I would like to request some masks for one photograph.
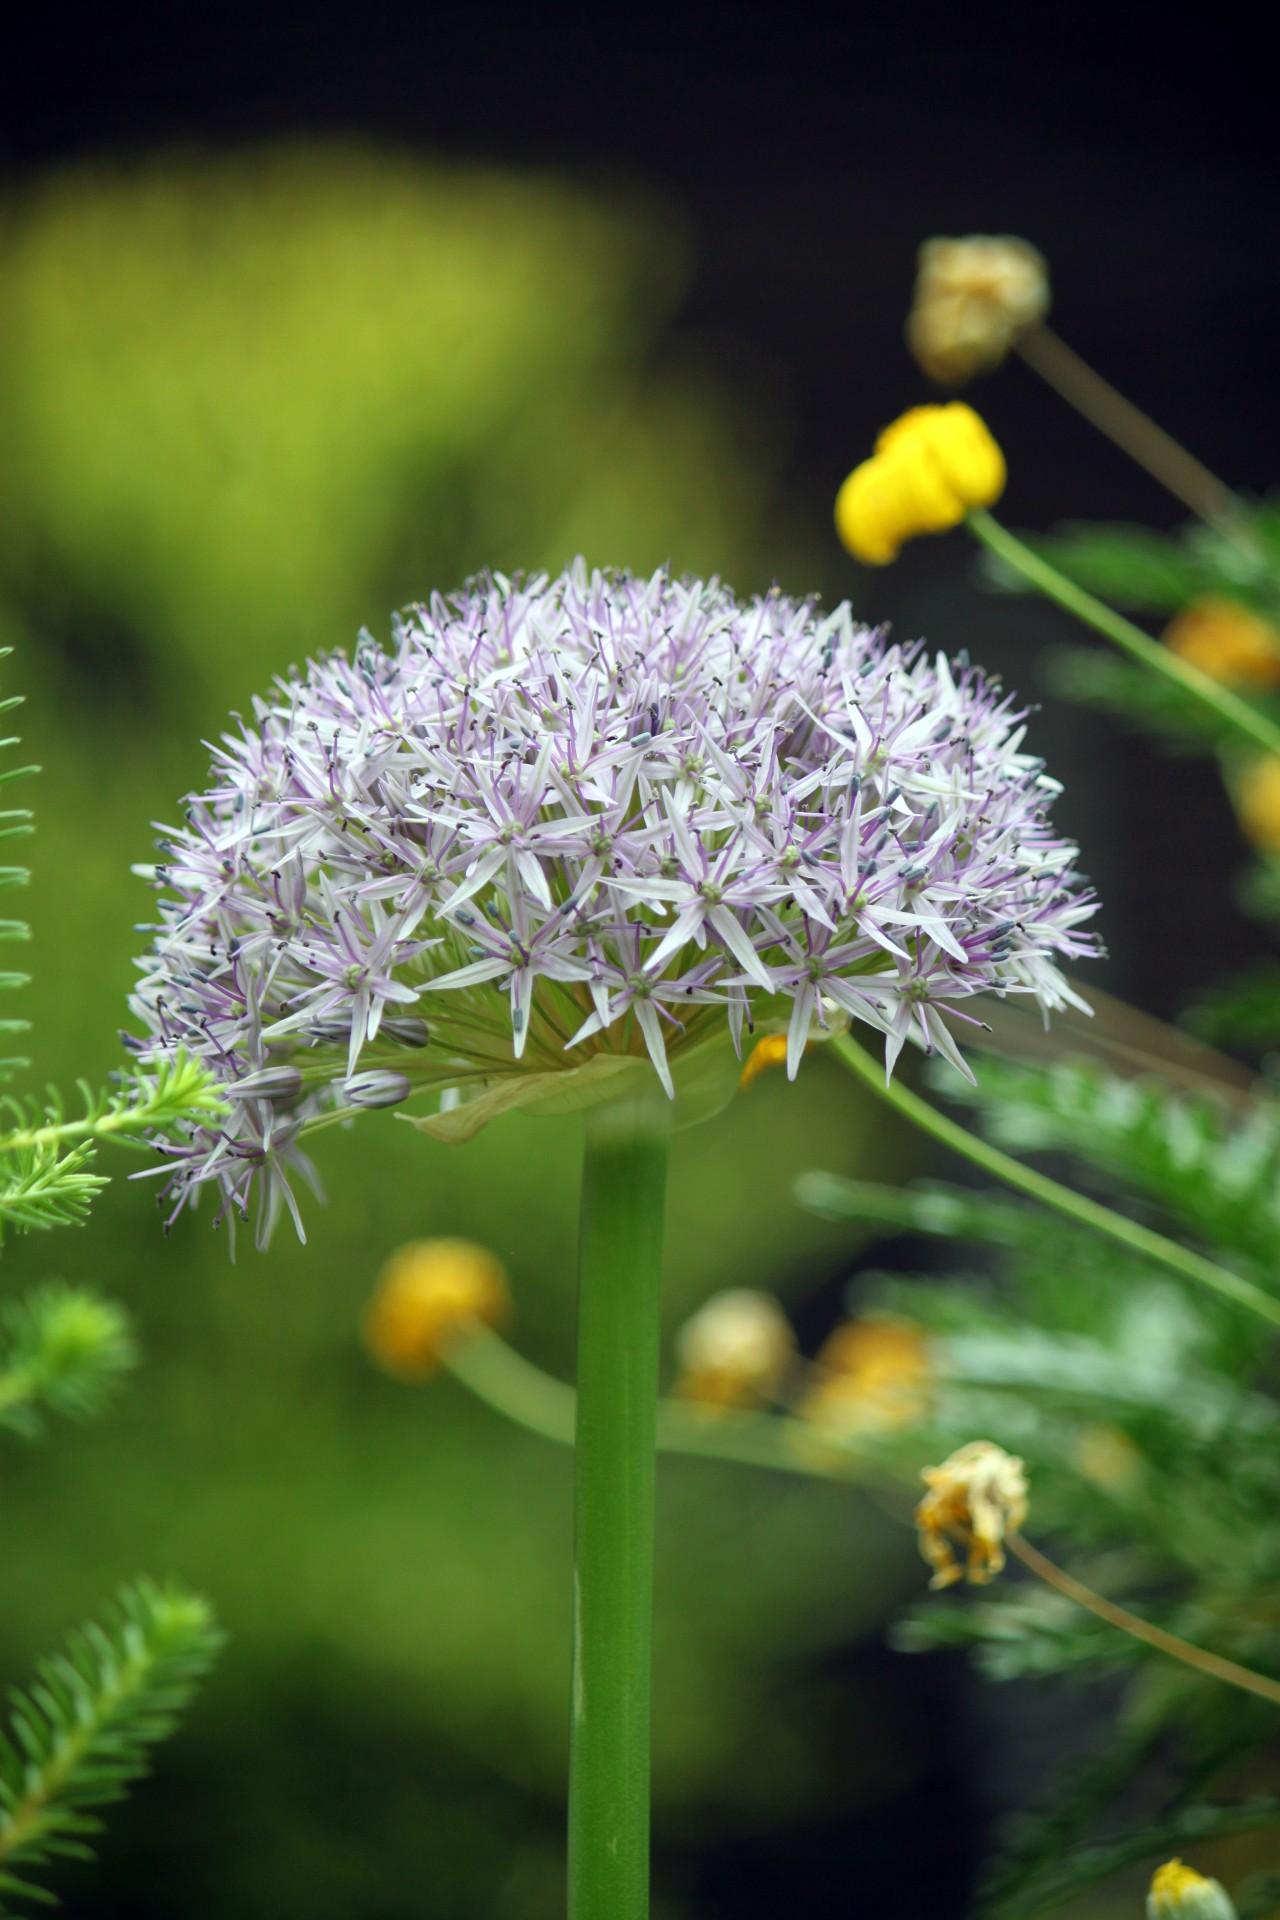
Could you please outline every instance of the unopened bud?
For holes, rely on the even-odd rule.
[[[427,1022],[420,1017],[411,1015],[383,1020],[379,1031],[400,1045],[417,1049],[426,1047],[430,1040],[430,1032]]]
[[[1237,1920],[1235,1907],[1225,1890],[1217,1880],[1201,1875],[1176,1858],[1159,1867],[1152,1880],[1147,1902],[1147,1920]]]
[[[229,1098],[262,1100],[277,1105],[288,1105],[301,1094],[303,1083],[302,1074],[297,1067],[284,1065],[263,1068],[230,1083],[225,1090]]]
[[[352,1076],[342,1083],[342,1092],[349,1105],[367,1109],[385,1108],[399,1104],[408,1097],[412,1090],[412,1084],[407,1075],[388,1070],[369,1070]]]
[[[675,1389],[677,1396],[713,1408],[752,1406],[771,1397],[778,1389],[795,1353],[793,1330],[777,1301],[767,1293],[746,1289],[728,1289],[713,1296],[677,1333],[676,1346],[680,1369]]]

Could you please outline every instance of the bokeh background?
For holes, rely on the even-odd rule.
[[[627,20],[526,8],[193,8],[178,26],[130,6],[76,33],[35,18],[5,74],[0,185],[0,636],[34,760],[32,1048],[40,1081],[110,1072],[149,895],[128,871],[206,768],[206,741],[273,673],[479,567],[557,567],[568,557],[719,573],[747,592],[780,580],[981,658],[1035,697],[1040,653],[1062,631],[1048,610],[980,593],[963,536],[917,545],[888,573],[860,574],[833,542],[829,503],[880,424],[926,394],[900,340],[917,243],[931,232],[1017,231],[1048,253],[1067,339],[1237,486],[1261,492],[1273,479],[1277,373],[1276,157],[1259,68],[1227,16],[1184,39],[1093,24],[1087,8],[1036,39],[1014,13],[873,25],[803,9],[703,7]],[[509,1119],[466,1148],[439,1148],[374,1115],[322,1154],[329,1199],[308,1244],[228,1258],[201,1217],[162,1239],[148,1189],[118,1178],[85,1230],[7,1248],[4,1289],[50,1272],[103,1285],[137,1314],[147,1365],[106,1419],[0,1464],[0,1672],[14,1676],[127,1574],[171,1571],[211,1593],[232,1636],[228,1653],[154,1780],[113,1820],[100,1867],[64,1873],[69,1910],[90,1920],[348,1920],[549,1920],[558,1912],[568,1659],[569,1462],[475,1406],[449,1383],[409,1390],[372,1372],[357,1339],[359,1308],[382,1258],[402,1239],[441,1231],[485,1240],[511,1265],[522,1349],[563,1376],[572,1368],[576,1124]],[[888,1652],[882,1628],[923,1579],[909,1537],[853,1494],[667,1460],[660,1485],[655,1781],[659,1920],[751,1920],[801,1911],[958,1916],[990,1833],[1064,1742],[1089,1739],[1096,1703],[978,1687],[959,1666]],[[919,1157],[817,1059],[793,1089],[772,1075],[679,1146],[667,1233],[669,1324],[721,1285],[774,1287],[815,1345],[860,1285],[858,1246],[794,1208],[789,1183],[806,1166],[905,1178]],[[1107,985],[1164,1017],[1257,945],[1232,899],[1227,808],[1210,768],[1162,759],[1099,718],[1052,703],[1033,722],[1106,905]],[[1013,524],[1115,515],[1172,526],[1177,508],[1013,364],[978,399],[1010,456]]]

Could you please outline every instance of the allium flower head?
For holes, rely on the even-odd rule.
[[[1030,995],[1049,1009],[1072,997],[1054,962],[1094,950],[1080,924],[1094,908],[1045,812],[1057,787],[1023,748],[1022,717],[1011,697],[967,663],[949,661],[775,592],[744,605],[719,583],[591,573],[580,563],[556,579],[484,578],[399,620],[388,651],[363,635],[352,659],[337,653],[283,679],[216,750],[210,787],[162,842],[160,921],[132,1004],[148,1030],[137,1049],[152,1059],[190,1048],[228,1084],[235,1117],[173,1148],[171,1191],[178,1207],[211,1180],[233,1211],[244,1211],[254,1179],[265,1175],[261,1234],[292,1199],[287,1178],[307,1129],[346,1110],[436,1095],[419,1126],[461,1138],[507,1105],[585,1105],[654,1074],[669,1095],[727,1033],[740,1053],[744,1031],[785,1032],[792,1077],[812,1031],[858,1019],[884,1033],[890,1070],[907,1037],[963,1065],[942,1015],[984,991]]]

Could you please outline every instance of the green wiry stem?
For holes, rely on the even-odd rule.
[[[1081,1225],[1098,1232],[1141,1257],[1253,1311],[1273,1325],[1280,1326],[1280,1301],[1247,1279],[1025,1165],[937,1111],[898,1080],[886,1083],[884,1067],[846,1034],[831,1040],[830,1049],[882,1100],[919,1129],[1007,1185]]]
[[[577,1409],[575,1439],[574,1637],[569,1806],[569,1920],[648,1920],[650,1691],[654,1504],[654,1435],[658,1372],[660,1276],[669,1118],[660,1095],[600,1107],[588,1115],[581,1210]]]
[[[1280,754],[1280,726],[1228,689],[1207,676],[1065,576],[983,510],[973,510],[966,522],[980,542],[1051,600],[1108,639],[1149,670],[1155,672],[1213,710],[1233,730],[1269,754]]]
[[[840,1455],[830,1446],[815,1445],[812,1426],[794,1416],[701,1409],[665,1398],[657,1404],[655,1434],[657,1451],[749,1465],[802,1477],[846,1482],[874,1477],[853,1455]],[[478,1326],[443,1356],[446,1368],[480,1400],[529,1431],[560,1445],[573,1445],[576,1410],[575,1389],[540,1370],[489,1329]]]

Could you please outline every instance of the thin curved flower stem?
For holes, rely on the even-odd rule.
[[[820,1452],[802,1422],[772,1416],[720,1414],[709,1420],[671,1401],[659,1402],[657,1425],[658,1449],[852,1484],[861,1478],[853,1462]],[[575,1390],[532,1365],[490,1330],[479,1328],[445,1357],[445,1365],[475,1396],[524,1428],[561,1445],[573,1445]],[[1280,1705],[1280,1682],[1193,1645],[1105,1598],[1048,1559],[1020,1534],[1010,1533],[1004,1542],[1009,1552],[1047,1585],[1116,1629],[1202,1673]],[[912,1524],[895,1506],[887,1511],[906,1525]],[[797,1445],[793,1427],[809,1438],[807,1446]]]
[[[884,1102],[925,1133],[1008,1186],[1082,1226],[1096,1231],[1133,1253],[1254,1312],[1274,1326],[1280,1326],[1280,1301],[1247,1279],[1029,1167],[942,1114],[896,1079],[886,1084],[883,1066],[846,1034],[834,1037],[827,1045]]]
[[[707,1420],[669,1400],[658,1406],[657,1437],[659,1451],[689,1454],[851,1484],[861,1478],[850,1459],[847,1463],[818,1451],[810,1434],[807,1447],[797,1446],[790,1428],[804,1428],[801,1422],[771,1416],[722,1414]],[[491,1331],[479,1327],[444,1358],[447,1369],[481,1400],[526,1429],[561,1445],[573,1445],[575,1390],[532,1365]],[[1110,1625],[1199,1672],[1280,1705],[1280,1682],[1191,1644],[1105,1598],[1048,1559],[1019,1533],[1007,1534],[1004,1545],[1026,1568],[1056,1591]],[[894,1506],[892,1516],[911,1524]]]
[[[1099,1594],[1055,1564],[1018,1533],[1007,1534],[1005,1546],[1027,1568],[1050,1587],[1106,1623],[1203,1674],[1249,1692],[1280,1707],[1280,1682],[1218,1655],[1212,1654],[1145,1620]]]
[[[981,508],[968,513],[967,524],[978,540],[1048,598],[1138,661],[1214,711],[1228,726],[1270,755],[1280,755],[1280,727],[1246,701],[1193,666],[1065,576]]]
[[[1096,372],[1049,327],[1039,322],[1025,329],[1016,342],[1017,354],[1056,392],[1200,518],[1234,535],[1241,505],[1232,490],[1166,432]]]
[[[864,1477],[856,1464],[818,1446],[808,1424],[791,1418],[720,1411],[706,1415],[672,1400],[659,1400],[656,1421],[656,1450],[754,1466],[797,1476],[852,1483]],[[527,1430],[561,1445],[573,1444],[576,1396],[573,1388],[535,1367],[493,1331],[478,1325],[444,1355],[443,1365],[475,1396]]]

